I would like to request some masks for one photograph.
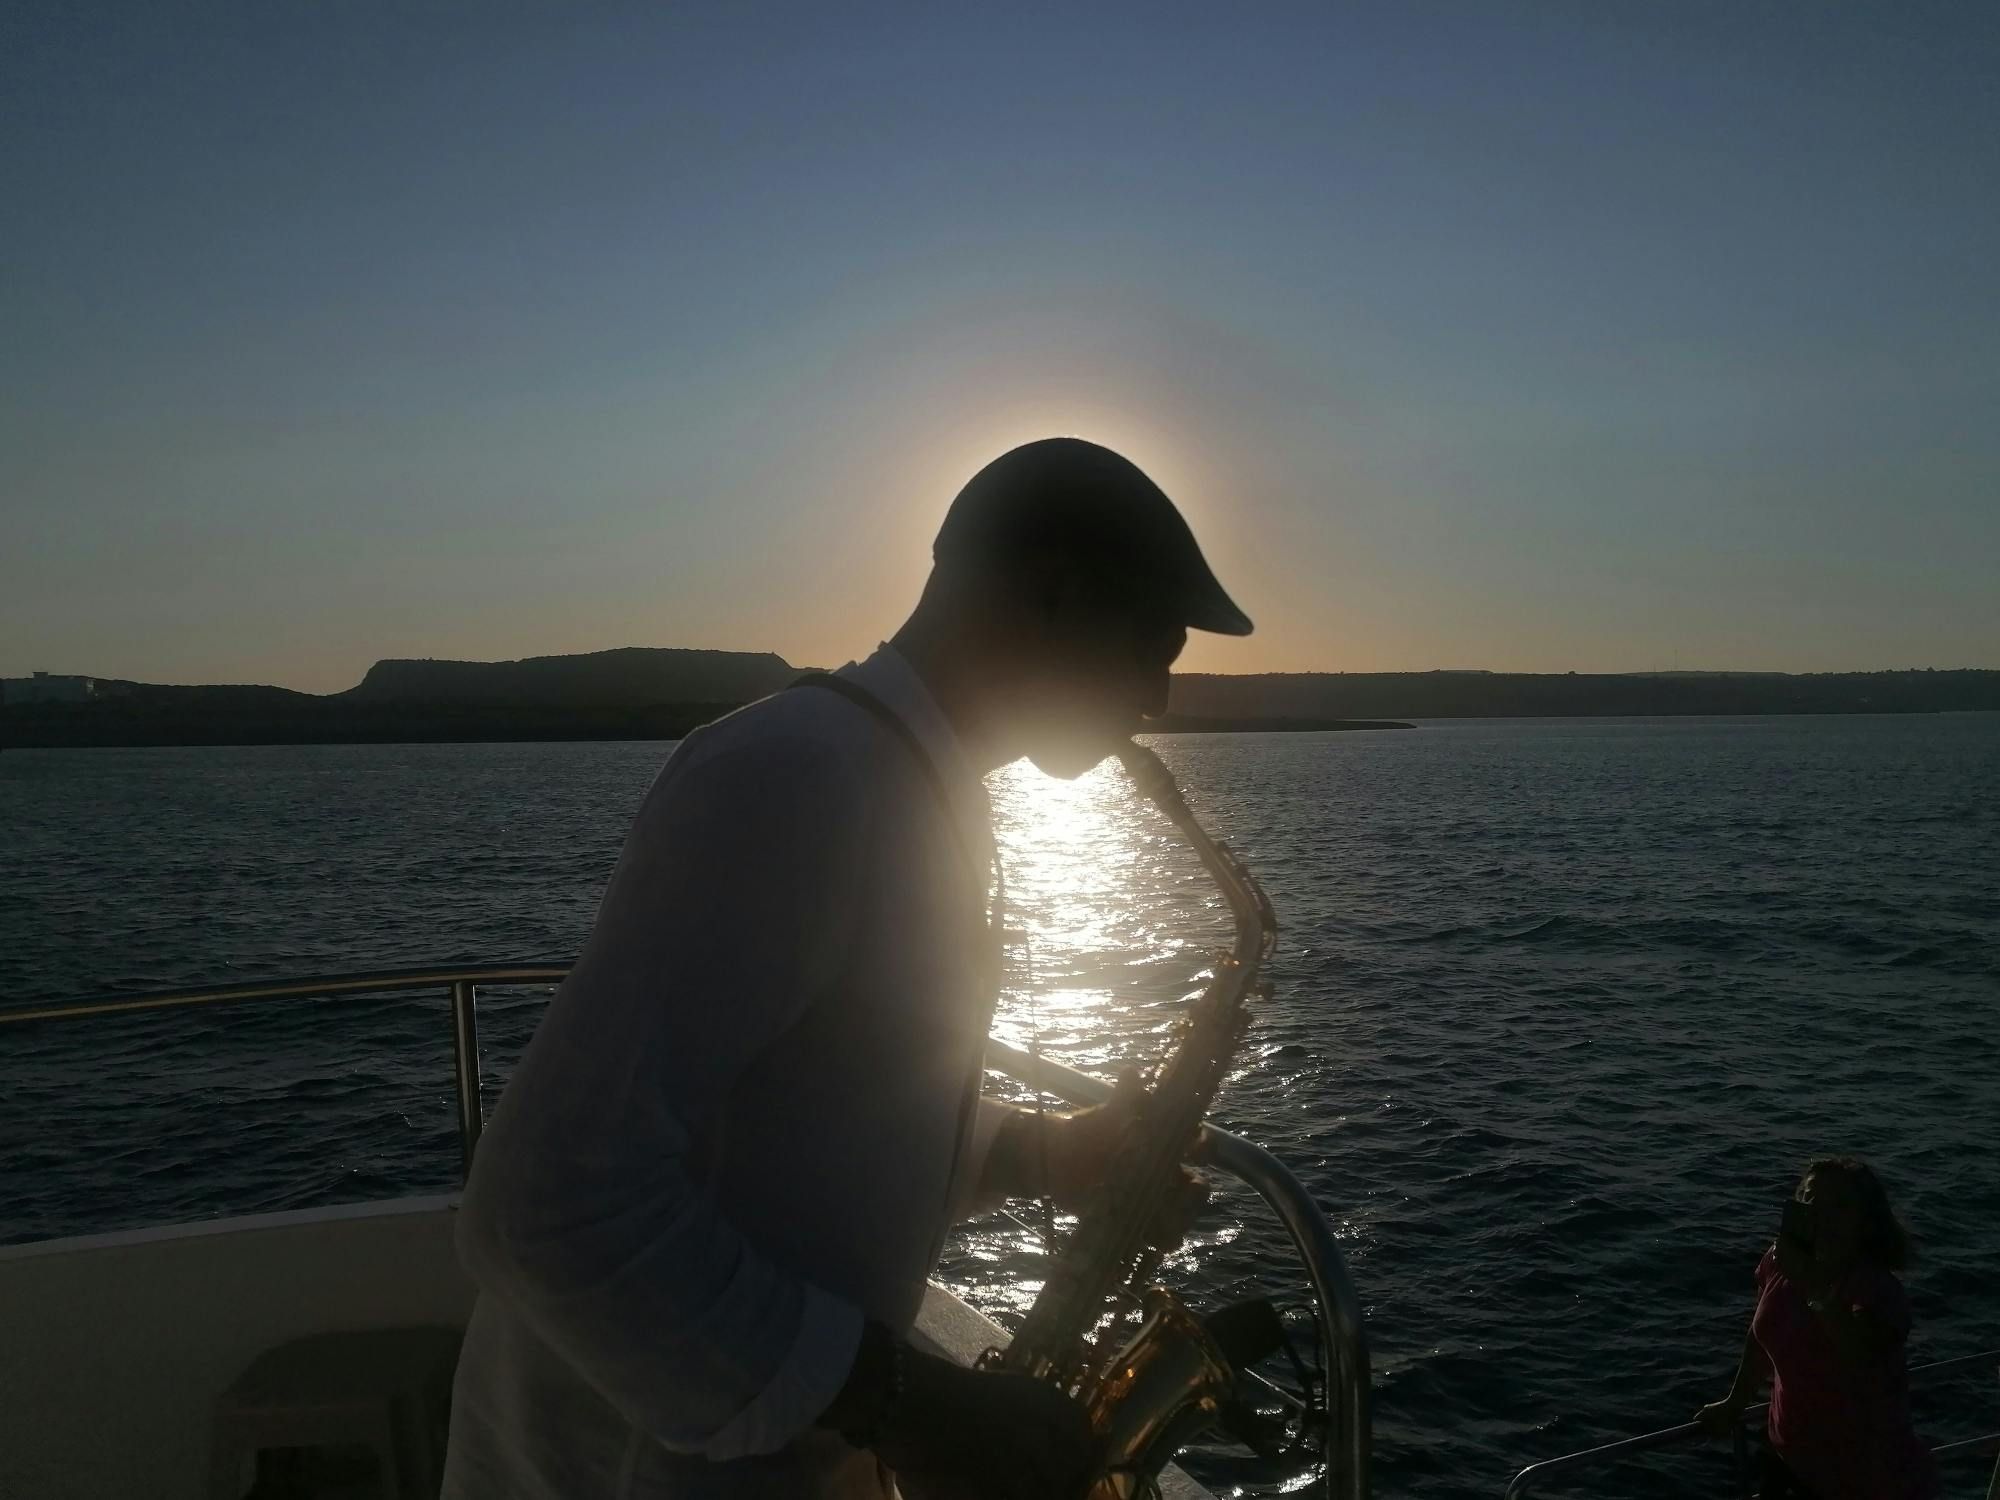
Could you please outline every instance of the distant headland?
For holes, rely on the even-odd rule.
[[[736,707],[781,689],[802,671],[775,654],[663,648],[626,649],[502,662],[383,660],[347,691],[322,696],[269,686],[147,684],[112,678],[44,675],[0,681],[0,747],[50,747],[674,739]],[[1947,670],[1792,675],[1771,673],[1519,674],[1455,671],[1414,673],[1178,674],[1161,732],[1286,732],[1406,728],[1409,720],[1426,718],[1885,713],[2000,710],[2000,670]]]

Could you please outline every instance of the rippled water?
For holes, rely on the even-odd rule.
[[[1925,1247],[1911,1280],[1917,1359],[2000,1345],[2000,1175],[1993,1150],[2000,1111],[2000,717],[1460,722],[1400,733],[1171,739],[1160,744],[1215,832],[1237,844],[1266,882],[1284,927],[1275,984],[1216,1116],[1284,1157],[1329,1211],[1366,1304],[1376,1372],[1378,1475],[1386,1493],[1493,1495],[1529,1460],[1679,1419],[1726,1384],[1748,1309],[1749,1271],[1801,1160],[1837,1148],[1875,1160]],[[608,744],[17,752],[0,756],[0,1002],[323,970],[573,953],[630,816],[667,747]],[[1,1238],[14,1239],[449,1186],[457,1169],[443,1003],[380,999],[12,1028],[0,1033]],[[1227,921],[1200,869],[1108,772],[1065,787],[1013,769],[992,779],[1018,926],[1026,930],[999,1029],[1088,1069],[1149,1056]],[[1281,1235],[1244,1193],[1227,1191],[1173,1274],[1208,1298],[1285,1282]],[[960,1238],[943,1269],[948,1282],[1002,1316],[1031,1297],[1035,1264],[1013,1227],[989,1220]],[[496,994],[482,1009],[491,1087],[501,1083],[543,1000]],[[1981,1386],[1919,1404],[1936,1439],[1993,1427],[1991,1391]],[[1696,1453],[1660,1471],[1712,1490],[1724,1460]]]

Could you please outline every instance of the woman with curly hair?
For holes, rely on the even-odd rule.
[[[1772,1383],[1760,1494],[1767,1500],[1927,1500],[1938,1493],[1938,1478],[1929,1449],[1915,1433],[1909,1412],[1904,1348],[1910,1325],[1908,1301],[1897,1275],[1911,1260],[1911,1244],[1876,1173],[1856,1158],[1828,1157],[1811,1162],[1796,1189],[1783,1229],[1755,1270],[1758,1298],[1735,1381],[1725,1399],[1702,1408],[1695,1419],[1717,1436],[1732,1432],[1767,1375]]]

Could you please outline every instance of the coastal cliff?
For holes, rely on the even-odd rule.
[[[624,648],[585,654],[536,657],[514,661],[476,662],[423,659],[385,659],[372,666],[358,685],[337,697],[353,703],[497,704],[595,709],[637,707],[667,703],[745,703],[779,690],[799,672],[777,654],[664,648]]]

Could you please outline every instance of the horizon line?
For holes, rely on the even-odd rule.
[[[1555,677],[1839,677],[2000,671],[2000,667],[1969,665],[1941,666],[1918,666],[1801,670],[1749,667],[1651,667],[1610,670],[1554,669],[1544,670],[1474,667],[1391,668],[1387,669],[1308,668],[1232,672],[1173,670],[1174,677],[1225,678],[1415,676]],[[394,656],[376,658],[351,686],[359,686],[376,667],[388,662],[421,661],[468,665],[510,665],[528,661],[578,659],[627,651],[703,652],[750,657],[773,657],[799,672],[823,669],[796,663],[776,650],[741,650],[723,647],[622,646],[512,658],[486,658]],[[0,683],[32,682],[36,678],[130,684],[143,687],[245,687],[274,688],[307,696],[336,696],[352,687],[320,691],[288,687],[278,682],[234,681],[159,681],[91,672],[59,672],[39,668],[16,674],[0,673]]]

